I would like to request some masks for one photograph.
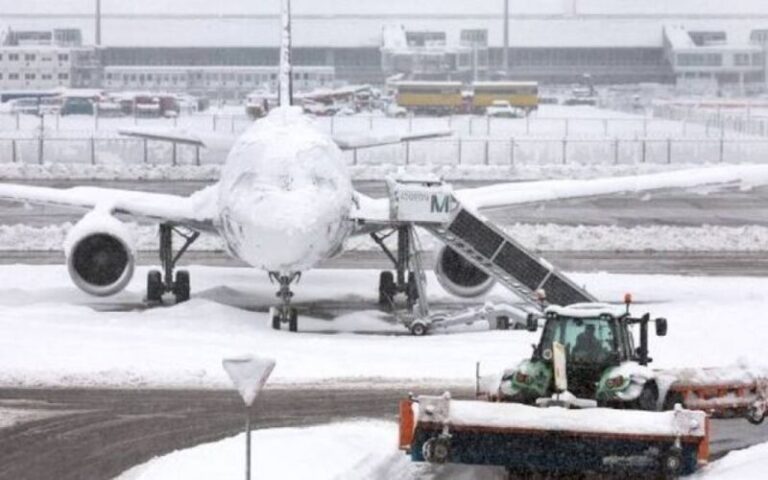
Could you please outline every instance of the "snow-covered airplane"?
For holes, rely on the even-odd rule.
[[[280,306],[274,310],[273,327],[288,323],[291,330],[297,330],[297,310],[291,306],[291,286],[302,273],[343,251],[345,240],[354,235],[369,234],[397,228],[402,224],[391,217],[390,199],[373,199],[355,191],[338,141],[316,129],[312,119],[291,104],[292,86],[290,54],[290,0],[283,0],[279,106],[253,125],[235,142],[222,169],[220,182],[188,197],[91,187],[60,189],[0,183],[0,199],[35,204],[69,207],[89,212],[69,233],[65,246],[69,273],[75,284],[87,293],[99,296],[113,295],[124,289],[134,274],[135,253],[128,228],[117,216],[158,223],[159,227],[159,246],[162,271],[151,270],[147,279],[147,300],[157,303],[165,293],[173,293],[179,302],[190,297],[189,272],[175,269],[178,260],[202,231],[222,237],[229,254],[267,273],[279,284]],[[727,167],[651,175],[580,181],[556,181],[504,184],[451,192],[463,206],[478,209],[621,192],[743,182],[768,183],[768,166],[731,166]],[[480,296],[492,285],[484,280],[477,288],[468,288],[465,281],[476,267],[444,249],[438,258],[440,282],[455,294]],[[183,246],[174,252],[172,240],[175,232],[184,238]],[[367,142],[357,139],[356,146],[382,144],[380,137]],[[391,285],[391,273],[383,272],[381,280]]]

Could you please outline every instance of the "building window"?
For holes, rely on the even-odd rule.
[[[25,54],[25,61],[35,61],[36,57],[36,55],[32,54]]]
[[[41,76],[42,80],[52,80],[53,77],[52,74],[42,74]]]
[[[41,59],[44,62],[51,62],[53,60],[52,57],[42,56]]]
[[[737,66],[749,66],[750,64],[750,55],[745,53],[738,53],[734,54],[734,65]]]
[[[58,76],[59,80],[68,80],[69,78],[69,74],[65,73],[59,73]]]
[[[36,74],[32,73],[26,73],[25,75],[25,79],[28,80],[35,80],[36,78]]]
[[[0,71],[0,80],[3,80],[3,75]]]
[[[9,76],[9,80],[19,80],[19,74],[17,73],[10,73]]]
[[[752,56],[752,64],[756,66],[762,66],[764,63],[764,58],[762,53],[754,53]]]
[[[722,66],[722,54],[677,54],[677,62],[678,66],[686,67],[697,66]]]
[[[68,62],[69,60],[69,55],[67,54],[59,54],[58,57],[59,62]]]
[[[19,55],[17,54],[9,54],[9,61],[18,61],[19,59]]]

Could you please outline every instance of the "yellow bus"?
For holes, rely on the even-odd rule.
[[[538,82],[475,82],[472,84],[473,92],[473,109],[477,112],[482,112],[495,101],[507,101],[511,106],[523,109],[529,111],[537,109],[539,104],[538,86]]]
[[[464,104],[462,94],[462,83],[445,81],[436,82],[426,81],[409,81],[396,83],[397,93],[397,105],[415,113],[443,114],[460,113]]]

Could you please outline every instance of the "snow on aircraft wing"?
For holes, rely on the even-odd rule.
[[[187,226],[196,230],[215,232],[214,222],[217,186],[208,187],[187,197],[174,195],[91,187],[77,187],[64,189],[0,183],[0,200],[5,200],[40,205],[56,206],[80,210],[103,209],[109,212],[162,223],[167,222]]]
[[[163,141],[191,145],[196,146],[205,147],[206,143],[199,136],[182,130],[158,129],[122,129],[118,130],[119,135],[141,138],[151,140]]]
[[[474,210],[500,208],[514,205],[584,197],[591,197],[629,192],[640,192],[679,188],[692,188],[706,186],[721,186],[738,185],[748,187],[768,184],[768,165],[751,165],[747,166],[730,166],[683,170],[665,173],[584,180],[558,180],[505,183],[476,188],[455,190],[454,195],[466,207]],[[391,225],[389,198],[374,199],[356,191],[355,206],[350,216],[358,222],[358,233],[367,233]]]
[[[337,136],[333,137],[334,142],[338,145],[341,150],[348,150],[368,148],[402,143],[408,141],[415,141],[452,136],[454,132],[451,130],[437,130],[431,131],[416,132],[407,134],[371,135],[355,135]]]
[[[746,187],[768,184],[768,165],[752,165],[740,166],[729,166],[684,170],[654,174],[582,180],[556,180],[498,184],[484,187],[458,190],[454,192],[457,198],[467,207],[477,209],[486,209],[499,208],[512,205],[615,194],[679,188],[689,188],[705,186],[718,186],[739,185]]]
[[[215,146],[222,149],[227,149],[234,145],[235,137],[209,134],[194,134],[178,129],[130,128],[118,130],[118,133],[124,136],[136,137],[156,141],[162,141],[204,147],[210,147]],[[454,132],[450,130],[436,130],[430,131],[416,132],[402,135],[398,134],[378,135],[341,135],[332,137],[333,141],[343,150],[361,149],[394,144],[410,141],[414,141],[451,136]]]

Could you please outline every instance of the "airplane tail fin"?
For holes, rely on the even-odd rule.
[[[279,106],[291,106],[293,102],[293,79],[291,59],[291,17],[290,0],[282,0],[281,24],[281,35],[280,66],[278,92]]]

